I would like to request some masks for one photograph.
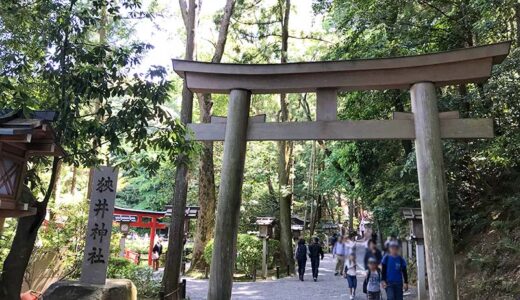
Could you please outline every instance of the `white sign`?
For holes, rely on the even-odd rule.
[[[105,284],[109,257],[110,253],[110,244],[112,225],[117,183],[118,171],[116,168],[105,166],[91,169],[89,192],[90,198],[89,215],[85,248],[80,281],[84,283],[97,284]]]

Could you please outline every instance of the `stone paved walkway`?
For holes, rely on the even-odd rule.
[[[312,282],[310,262],[308,259],[306,274],[304,282],[299,281],[297,277],[292,277],[276,280],[272,280],[252,282],[235,282],[233,285],[232,299],[236,300],[247,299],[277,299],[281,300],[298,299],[349,299],[346,279],[339,276],[334,276],[335,261],[330,254],[326,254],[324,259],[320,264],[319,274],[318,282]],[[201,300],[206,299],[208,282],[207,280],[196,280],[187,278],[187,295],[192,300]],[[356,293],[356,300],[366,299],[366,295],[362,293],[362,283],[364,279],[363,271],[358,272],[358,290]],[[408,300],[416,299],[415,294],[411,293],[404,298]],[[358,262],[362,268],[362,255],[359,255]],[[363,249],[360,253],[364,253]]]

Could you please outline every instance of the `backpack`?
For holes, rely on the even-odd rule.
[[[367,294],[368,292],[367,287],[368,289],[368,282],[371,275],[371,273],[369,269],[366,277],[363,283],[363,293]],[[381,277],[381,272],[378,268],[377,271],[377,272],[379,276],[380,279]]]
[[[307,247],[304,245],[299,245],[297,246],[296,259],[300,260],[301,259],[305,259],[307,254]]]

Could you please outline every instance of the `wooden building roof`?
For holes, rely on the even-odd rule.
[[[6,109],[0,109],[0,218],[11,217],[20,217],[34,214],[37,210],[29,205],[34,201],[32,194],[24,185],[25,175],[27,160],[33,156],[65,156],[65,151],[56,142],[55,134],[49,123],[55,120],[57,113],[50,111],[37,111],[26,113],[18,110]]]
[[[2,152],[7,152],[19,157],[23,157],[26,159],[32,156],[65,156],[65,151],[55,142],[55,133],[50,124],[56,118],[56,113],[51,111],[35,111],[26,116],[21,111],[4,109],[0,111],[0,145]]]

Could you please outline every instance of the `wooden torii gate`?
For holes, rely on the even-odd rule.
[[[446,186],[443,169],[442,138],[465,139],[493,137],[493,121],[489,119],[461,119],[456,112],[438,113],[436,87],[451,85],[483,82],[490,76],[492,65],[502,62],[509,53],[510,42],[424,55],[380,59],[259,65],[219,64],[177,60],[173,60],[173,68],[184,79],[186,87],[193,93],[230,93],[227,121],[209,124],[187,124],[193,134],[192,139],[204,141],[224,141],[224,151],[216,223],[214,249],[212,259],[208,296],[210,300],[230,299],[233,278],[234,254],[238,225],[246,146],[247,141],[284,140],[335,140],[404,139],[415,140],[415,145],[423,221],[428,275],[431,285],[429,291],[430,299],[452,300],[457,297],[452,239]],[[386,89],[410,89],[412,113],[396,113],[393,120],[373,120],[343,121],[337,120],[337,91],[380,90]],[[302,92],[317,92],[316,122],[267,123],[250,121],[249,115],[251,94],[301,93]]]

